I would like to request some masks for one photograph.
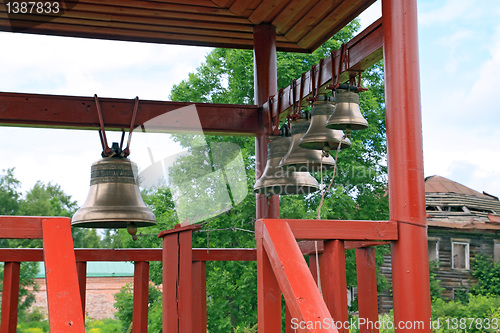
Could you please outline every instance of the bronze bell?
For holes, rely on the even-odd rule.
[[[340,130],[358,130],[368,128],[368,123],[361,113],[359,106],[359,95],[352,91],[341,89],[335,91],[335,107],[333,113],[329,119],[328,119],[326,127],[331,129]]]
[[[341,144],[340,148],[343,149],[350,147],[351,143],[349,139],[344,137],[344,133],[340,130],[334,130],[326,128],[325,126],[328,119],[333,113],[334,105],[330,100],[324,100],[326,96],[322,100],[314,101],[311,113],[311,123],[309,129],[299,142],[299,146],[306,149],[323,150],[325,151],[336,150],[339,144]]]
[[[303,148],[298,145],[299,141],[306,133],[310,125],[310,120],[300,120],[294,124],[291,130],[291,134],[292,142],[286,154],[280,162],[280,166],[286,170],[290,171],[311,172],[319,172],[321,167],[325,170],[333,168],[335,163],[331,155],[325,156],[321,151]]]
[[[319,189],[319,185],[315,178],[311,176],[308,172],[295,172],[283,170],[279,165],[281,160],[285,155],[291,143],[291,137],[280,137],[275,138],[268,143],[268,153],[266,166],[262,175],[256,182],[254,186],[254,192],[260,194],[290,195],[301,194],[306,194],[314,192]]]
[[[85,202],[81,208],[75,213],[72,219],[72,225],[79,227],[102,228],[127,228],[132,235],[135,228],[156,225],[156,218],[152,211],[147,207],[142,199],[139,189],[137,179],[137,165],[127,158],[118,156],[105,157],[91,165],[91,177],[89,193]]]

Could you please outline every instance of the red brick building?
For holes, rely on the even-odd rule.
[[[115,303],[114,296],[124,285],[133,283],[134,266],[131,262],[87,262],[87,269],[86,302],[86,316],[93,319],[113,318],[115,312],[114,303]],[[40,270],[38,275],[35,280],[39,286],[39,290],[35,294],[36,301],[32,307],[41,308],[44,313],[47,313],[47,293],[45,279],[45,272],[43,263],[40,263]]]

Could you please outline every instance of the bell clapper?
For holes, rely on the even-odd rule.
[[[136,234],[137,234],[137,228],[134,222],[130,222],[127,226],[127,232],[131,235],[133,240],[135,241],[138,238]]]
[[[352,130],[351,128],[346,128],[344,131],[346,139],[347,138],[351,138]]]
[[[330,156],[330,146],[327,144],[325,144],[322,150],[322,157],[326,158]]]

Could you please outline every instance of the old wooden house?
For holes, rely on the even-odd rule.
[[[436,278],[441,281],[441,286],[445,288],[443,294],[444,298],[453,299],[469,289],[472,278],[470,271],[470,264],[477,253],[484,253],[492,257],[497,261],[500,260],[500,203],[499,198],[484,192],[482,193],[440,176],[430,176],[425,179],[425,192],[428,229],[428,243],[429,261],[435,261],[437,265]],[[392,308],[392,301],[391,290],[379,294],[379,304],[381,311],[387,311]],[[380,270],[391,281],[391,257],[387,256]]]

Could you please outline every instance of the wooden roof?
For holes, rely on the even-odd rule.
[[[279,51],[311,52],[322,44],[372,4],[376,0],[161,0],[151,1],[129,0],[81,0],[79,1],[63,1],[59,13],[39,14],[36,8],[28,8],[32,13],[7,14],[7,6],[0,6],[0,31],[9,31],[27,33],[155,43],[251,49],[253,45],[253,25],[268,23],[276,26],[277,36],[277,47]]]

